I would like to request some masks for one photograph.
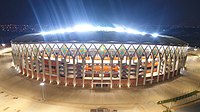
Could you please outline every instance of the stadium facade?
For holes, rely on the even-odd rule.
[[[140,35],[142,34],[130,34],[122,32],[111,32],[98,31],[94,32],[75,32],[59,34],[41,35],[43,34],[30,34],[18,37],[11,41],[13,61],[16,69],[22,74],[35,79],[51,83],[54,83],[67,86],[80,87],[86,87],[91,88],[98,87],[119,88],[123,87],[125,88],[151,84],[175,78],[180,75],[180,69],[184,67],[187,55],[186,56],[187,43],[174,37],[158,35],[156,38],[152,35],[148,34]]]

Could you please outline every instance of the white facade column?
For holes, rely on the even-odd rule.
[[[164,55],[164,59],[163,72],[163,82],[165,79],[166,73],[166,69],[167,59],[166,55]]]
[[[176,61],[176,55],[174,53],[173,58],[173,64],[172,68],[173,72],[172,77],[174,77],[175,73]]]
[[[85,82],[84,83],[85,79],[85,58],[82,58],[82,82],[83,80],[82,85],[83,89],[84,88]]]
[[[104,76],[103,71],[103,57],[101,60],[101,88],[103,88],[103,74]]]
[[[28,73],[29,69],[28,57],[28,53],[27,52],[25,57],[26,69],[26,75],[28,78],[29,75],[29,71]]]
[[[17,54],[16,57],[17,61],[16,62],[16,66],[20,74],[22,72],[20,67],[21,67],[20,54]],[[18,63],[17,64],[17,62],[18,62]]]
[[[147,71],[148,59],[146,56],[145,59],[146,57],[145,61],[144,72],[144,76],[143,85],[146,85],[146,77]]]
[[[73,57],[73,76],[74,76],[73,81],[73,85],[75,88],[76,84],[76,68],[75,61],[75,57]]]
[[[41,58],[42,56],[42,73],[43,81],[45,81],[45,66],[44,57],[44,53],[43,51]]]
[[[30,55],[30,59],[31,67],[31,74],[33,76],[31,76],[33,80],[34,76],[34,72],[33,63],[33,57],[34,56]]]
[[[113,70],[113,58],[110,58],[110,69],[111,67],[110,76],[110,88],[112,88],[112,82]]]
[[[92,58],[92,83],[91,87],[93,88],[94,84],[93,86],[94,78],[94,58]]]
[[[24,75],[25,74],[24,71],[25,66],[24,63],[24,53],[22,53],[21,63],[22,65],[22,74]]]
[[[138,61],[136,67],[136,86],[138,86],[138,83],[139,71],[141,61],[141,57],[139,58],[138,56]]]
[[[162,60],[160,56],[160,54],[158,54],[159,56],[159,60],[157,68],[157,72],[158,76],[157,77],[157,82],[159,82],[160,74],[161,61]]]
[[[130,78],[131,66],[131,59],[133,58],[129,57],[129,61],[128,72],[128,79],[127,86],[129,89],[130,85]]]
[[[35,62],[36,60],[36,68],[37,76],[37,80],[41,79],[40,78],[39,76],[39,72],[40,70],[39,71],[40,66],[39,68],[39,64],[38,60],[39,62],[38,57],[39,59],[38,54],[36,54],[35,58],[36,56]]]
[[[168,69],[168,75],[167,79],[171,78],[170,77],[171,71],[171,54],[169,58]]]
[[[154,71],[155,59],[153,55],[152,57],[152,61],[151,64],[152,62],[151,71],[151,85],[153,82],[153,77]]]
[[[59,85],[60,81],[59,70],[59,66],[58,55],[55,56],[56,65],[56,69],[57,81],[57,85]]]
[[[179,66],[180,60],[179,56],[177,56],[177,63],[176,68],[177,72],[176,70],[176,75],[180,74],[178,73],[179,71]]]
[[[50,83],[52,83],[52,70],[51,57],[51,53],[48,57],[49,70],[49,73]]]
[[[22,73],[22,56],[21,55],[23,54],[21,54],[19,49],[21,48],[17,48],[18,50],[17,51],[19,52],[17,52],[19,63],[19,72]],[[18,47],[19,47],[19,46],[18,45]]]
[[[66,59],[66,55],[64,58],[64,69],[65,81],[65,86],[67,86],[67,85],[68,81],[67,83],[68,72]]]
[[[120,57],[120,64],[119,62],[120,66],[120,68],[119,71],[120,69],[119,76],[119,88],[121,88],[121,83],[122,71],[122,59]]]

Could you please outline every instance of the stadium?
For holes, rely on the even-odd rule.
[[[181,40],[174,37],[155,34],[150,34],[126,28],[117,28],[85,26],[77,27],[76,27],[46,32],[37,33],[20,36],[11,41],[14,66],[20,73],[28,77],[46,82],[73,87],[96,88],[126,88],[144,85],[149,85],[178,77],[180,74],[180,70],[184,67],[187,57],[186,53],[188,44]]]

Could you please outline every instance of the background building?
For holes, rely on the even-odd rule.
[[[112,88],[131,87],[155,83],[173,78],[179,75],[180,69],[184,67],[186,58],[187,43],[176,38],[168,36],[156,35],[158,36],[147,34],[143,35],[139,34],[130,34],[118,32],[111,32],[98,31],[94,32],[75,32],[60,34],[45,35],[39,34],[30,34],[18,37],[11,41],[13,52],[13,59],[16,70],[17,68],[23,75],[47,82],[61,84],[68,86],[81,87],[108,87]]]

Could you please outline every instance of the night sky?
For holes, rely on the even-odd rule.
[[[142,25],[183,25],[181,26],[188,25],[200,25],[200,0],[0,0],[0,24],[11,24],[9,23],[18,24],[45,24],[59,27],[69,25],[81,23],[103,24],[118,24],[127,26]]]

